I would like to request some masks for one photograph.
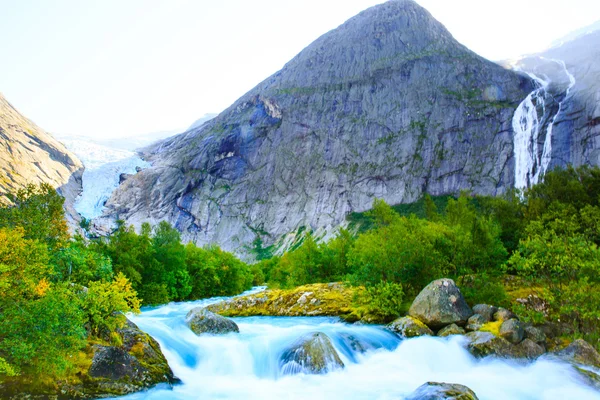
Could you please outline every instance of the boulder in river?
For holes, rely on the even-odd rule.
[[[556,353],[557,356],[566,361],[593,367],[600,368],[600,354],[596,351],[594,347],[582,339],[578,339],[562,350]]]
[[[494,313],[493,318],[496,321],[506,321],[512,319],[518,319],[518,317],[513,313],[511,311],[501,307]]]
[[[466,302],[459,289],[451,279],[440,279],[432,282],[423,289],[415,299],[412,304],[409,311],[409,315],[423,322],[433,329],[439,329],[447,325],[454,323],[458,325],[465,325],[469,317],[473,316],[473,312]]]
[[[469,318],[465,329],[468,331],[476,331],[480,330],[483,325],[487,322],[485,317],[479,314],[475,314]]]
[[[520,358],[535,359],[545,354],[545,349],[541,346],[530,339],[526,338],[516,346],[516,352]]]
[[[437,334],[437,336],[442,337],[444,337],[452,335],[463,335],[465,334],[465,330],[455,324],[452,324],[447,326],[440,330]]]
[[[68,394],[67,398],[90,397],[104,397],[108,394],[113,395],[123,395],[151,387],[159,383],[167,383],[172,384],[178,382],[158,344],[152,337],[138,328],[133,322],[126,320],[124,327],[116,330],[122,339],[122,345],[118,346],[94,345],[92,361],[87,374],[82,376],[82,385],[64,388],[63,391]]]
[[[507,340],[513,344],[518,344],[523,340],[525,333],[524,329],[520,321],[516,319],[510,319],[503,322],[499,329],[499,336]]]
[[[473,307],[473,312],[482,316],[485,320],[485,322],[489,322],[493,320],[494,315],[498,310],[498,308],[494,306],[486,304],[478,304]]]
[[[476,394],[469,388],[463,385],[457,384],[429,382],[421,386],[414,392],[407,397],[406,400],[441,400],[445,399],[452,400],[478,400]]]
[[[524,328],[525,332],[525,337],[540,345],[545,345],[546,341],[546,336],[544,332],[540,329],[530,325],[529,325]]]
[[[299,339],[286,350],[280,358],[280,368],[283,374],[295,374],[299,373],[318,374],[322,374],[345,367],[332,343],[330,339],[326,334],[319,332],[315,332],[304,336]]]
[[[188,312],[186,319],[186,323],[194,333],[198,335],[205,334],[226,334],[232,332],[239,332],[239,328],[235,322],[205,309],[206,308],[194,308]]]
[[[409,316],[405,316],[397,319],[388,325],[388,329],[392,331],[405,338],[409,338],[427,335],[427,336],[431,336],[434,334],[429,327],[419,320]]]
[[[518,357],[515,347],[508,341],[489,332],[478,331],[474,332],[471,332],[465,335],[468,340],[467,350],[476,357],[484,357],[493,355],[501,357],[507,357],[511,358]]]

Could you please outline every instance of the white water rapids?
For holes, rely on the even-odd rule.
[[[562,111],[564,101],[568,98],[570,91],[576,82],[575,78],[568,70],[563,60],[550,60],[562,66],[570,82],[564,99],[559,104],[558,110],[547,126],[542,152],[540,156],[538,142],[543,119],[546,113],[545,98],[550,81],[541,78],[532,73],[526,72],[539,86],[520,104],[515,113],[512,122],[514,134],[515,178],[515,188],[524,189],[536,184],[548,169],[552,155],[552,135],[554,124]]]
[[[261,317],[235,318],[241,333],[222,336],[197,336],[185,326],[185,316],[190,309],[214,303],[223,299],[210,299],[195,302],[175,303],[143,311],[141,315],[130,317],[139,327],[152,335],[160,344],[175,374],[183,382],[172,389],[164,385],[125,398],[130,399],[290,399],[402,399],[426,382],[432,381],[464,384],[476,392],[480,400],[521,399],[525,400],[576,399],[600,400],[600,393],[587,386],[570,365],[548,359],[528,363],[490,358],[479,360],[471,356],[463,347],[464,337],[438,338],[428,337],[402,340],[379,326],[349,325],[332,318],[312,317]],[[304,334],[317,331],[322,332],[329,336],[345,365],[344,369],[321,375],[282,375],[279,358],[288,346]],[[350,344],[357,341],[368,350],[364,353],[357,352]]]

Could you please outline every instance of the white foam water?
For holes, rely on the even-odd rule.
[[[197,336],[185,326],[185,316],[191,308],[211,304],[222,299],[210,299],[196,302],[173,303],[157,308],[144,310],[141,315],[130,317],[140,328],[150,333],[160,344],[175,374],[183,382],[171,389],[165,385],[125,397],[129,399],[338,399],[402,399],[424,383],[431,381],[463,384],[475,391],[480,400],[521,399],[525,400],[576,399],[600,400],[600,393],[585,384],[571,365],[551,359],[543,359],[533,362],[522,362],[492,358],[476,359],[464,349],[465,339],[459,336],[444,338],[426,337],[403,340],[379,326],[351,325],[343,323],[334,318],[310,317],[261,317],[235,318],[241,333],[221,336]],[[286,375],[279,359],[283,352],[300,337],[311,332],[322,332],[328,335],[345,365],[345,369],[334,369],[323,375],[298,374]]]
[[[552,136],[554,125],[563,108],[564,103],[576,82],[575,77],[570,73],[563,60],[549,60],[562,66],[569,80],[569,85],[566,91],[565,98],[560,103],[557,111],[548,124],[544,138],[542,152],[540,156],[538,144],[542,121],[546,113],[545,98],[550,81],[542,79],[532,73],[527,73],[539,86],[520,104],[515,113],[512,122],[514,134],[515,178],[515,189],[525,189],[538,183],[548,169],[552,156]]]

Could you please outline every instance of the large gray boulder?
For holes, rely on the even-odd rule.
[[[186,323],[191,330],[198,335],[205,334],[212,334],[216,335],[225,334],[232,332],[239,332],[239,328],[235,322],[205,309],[206,308],[195,308],[188,312],[186,319]]]
[[[400,336],[405,338],[409,338],[421,336],[431,336],[435,333],[426,325],[422,322],[414,318],[409,316],[405,316],[397,319],[388,325],[388,329],[396,333]]]
[[[502,323],[499,329],[499,336],[507,340],[512,344],[516,344],[520,343],[523,339],[525,335],[525,331],[520,321],[516,319],[510,319]]]
[[[280,358],[280,369],[283,374],[295,374],[299,373],[318,374],[322,374],[339,369],[344,368],[344,364],[332,344],[330,338],[325,334],[320,332],[316,332],[304,336],[300,338],[285,351]]]
[[[461,335],[465,334],[465,329],[464,329],[460,327],[455,324],[451,324],[443,328],[439,331],[438,330],[437,336],[442,337],[444,337],[452,335]]]
[[[473,314],[473,312],[466,302],[459,289],[451,279],[440,279],[432,282],[423,289],[415,299],[412,304],[409,311],[409,315],[423,322],[433,329],[438,329],[450,324],[464,325]]]
[[[567,361],[579,364],[600,368],[600,355],[593,346],[592,346],[583,339],[577,339],[565,348],[562,350],[556,353],[557,356]]]
[[[514,358],[518,357],[517,350],[510,342],[489,332],[476,331],[466,334],[465,336],[468,340],[467,348],[470,353],[477,357],[495,356],[499,357]]]
[[[404,400],[478,400],[476,394],[469,388],[463,385],[457,384],[429,382],[421,386]]]
[[[482,316],[485,320],[485,322],[489,322],[493,320],[494,315],[498,310],[498,308],[494,306],[486,304],[478,304],[473,307],[473,312]]]

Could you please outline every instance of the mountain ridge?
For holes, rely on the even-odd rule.
[[[427,192],[434,194],[455,193],[464,189],[486,194],[500,194],[512,185],[512,116],[518,104],[534,88],[531,80],[485,60],[456,41],[449,32],[424,9],[411,0],[398,0],[381,4],[364,11],[316,40],[273,75],[260,83],[217,117],[198,128],[144,149],[142,154],[154,165],[122,184],[108,201],[105,216],[96,222],[107,229],[117,218],[138,226],[143,222],[170,221],[181,231],[185,240],[201,244],[218,243],[225,248],[240,253],[249,253],[255,241],[285,249],[296,232],[306,229],[329,235],[342,223],[348,213],[368,209],[374,198],[380,197],[391,203],[414,201]]]

